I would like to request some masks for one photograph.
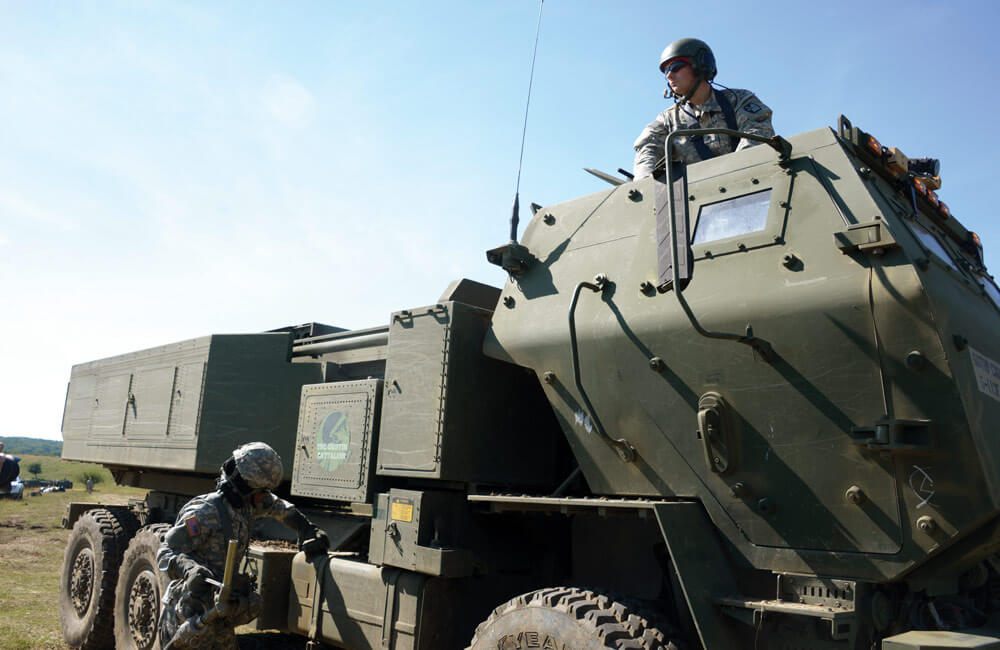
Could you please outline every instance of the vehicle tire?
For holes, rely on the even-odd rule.
[[[128,541],[128,525],[130,513],[126,517],[103,508],[87,510],[76,522],[69,536],[63,562],[59,594],[60,621],[64,639],[70,648],[85,650],[113,647],[113,618],[114,592],[120,563]]]
[[[657,623],[634,603],[594,591],[576,588],[558,587],[544,589],[521,595],[496,608],[486,620],[478,626],[468,650],[508,650],[529,647],[582,650],[613,649],[647,650],[678,650],[683,647],[673,637],[673,627]]]
[[[169,581],[157,568],[156,555],[164,535],[170,528],[170,524],[154,524],[140,529],[129,544],[122,561],[115,591],[114,620],[114,636],[117,650],[160,650],[157,629],[162,597]]]

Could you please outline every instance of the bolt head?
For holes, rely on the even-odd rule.
[[[932,517],[925,515],[917,519],[916,524],[918,529],[925,533],[932,533],[937,527],[936,521]]]
[[[909,352],[906,358],[906,364],[911,370],[918,371],[924,369],[927,365],[927,358],[918,350],[914,350]]]
[[[847,501],[855,505],[860,505],[866,501],[866,496],[863,490],[859,486],[853,485],[846,491],[845,496]]]
[[[554,384],[556,380],[556,376],[554,372],[550,371],[545,371],[543,374],[543,381],[548,384]]]

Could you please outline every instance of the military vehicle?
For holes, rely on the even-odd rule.
[[[63,420],[64,458],[105,464],[120,484],[149,489],[146,499],[123,507],[71,503],[60,602],[63,631],[71,647],[152,648],[163,580],[153,559],[161,535],[189,496],[211,490],[220,465],[237,444],[268,441],[286,458],[286,493],[329,533],[333,548],[317,560],[275,543],[253,546],[246,563],[267,605],[256,625],[304,637],[315,647],[420,649],[629,648],[927,649],[1000,647],[1000,323],[1000,293],[984,266],[980,244],[931,189],[939,185],[934,160],[912,160],[841,118],[839,124],[753,147],[633,182],[602,173],[613,188],[537,211],[522,237],[487,254],[509,274],[502,290],[458,280],[434,304],[396,311],[387,325],[352,331],[312,324],[259,334],[215,335],[78,365],[72,369]],[[670,138],[727,131],[677,132]]]

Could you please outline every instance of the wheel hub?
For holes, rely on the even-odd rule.
[[[70,593],[73,606],[78,616],[83,616],[89,608],[94,584],[94,558],[92,549],[87,548],[81,550],[75,558],[70,579]]]
[[[128,623],[130,633],[138,648],[144,648],[151,647],[155,641],[159,601],[157,585],[157,577],[149,570],[144,570],[136,578],[131,587],[129,594]]]

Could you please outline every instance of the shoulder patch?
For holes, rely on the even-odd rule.
[[[201,528],[197,516],[189,516],[184,521],[187,532],[190,537],[194,537],[199,535],[201,532]]]
[[[754,113],[758,112],[763,109],[760,105],[754,102],[748,102],[741,107],[746,111],[750,113]]]

